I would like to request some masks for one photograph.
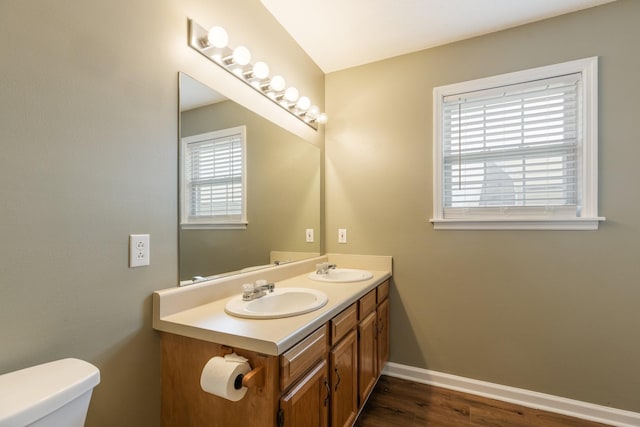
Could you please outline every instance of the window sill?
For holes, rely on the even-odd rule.
[[[181,224],[180,226],[182,230],[189,230],[210,229],[247,229],[247,223],[220,224],[201,224],[192,223],[188,224]]]
[[[592,217],[594,218],[536,219],[513,218],[459,219],[448,219],[436,218],[428,220],[434,225],[434,230],[598,230],[599,223],[605,221],[605,217]]]

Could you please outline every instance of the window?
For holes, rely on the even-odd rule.
[[[246,228],[247,221],[246,216],[245,160],[246,144],[245,139],[246,129],[242,126],[183,138],[181,144],[182,169],[181,174],[182,203],[181,222],[183,228]]]
[[[597,216],[597,57],[440,87],[434,88],[434,216],[432,220],[436,229],[597,229],[602,218]]]

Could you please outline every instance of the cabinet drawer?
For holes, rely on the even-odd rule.
[[[337,343],[340,339],[351,331],[357,324],[357,303],[354,303],[331,320],[331,343],[333,344]]]
[[[280,356],[280,389],[283,390],[295,381],[318,361],[324,358],[328,350],[327,345],[327,324],[317,330],[286,352]]]
[[[359,300],[359,320],[363,320],[367,315],[375,310],[376,306],[376,289],[374,289],[368,293]]]
[[[388,297],[390,284],[389,280],[386,280],[386,281],[379,285],[377,289],[377,303],[379,304]]]

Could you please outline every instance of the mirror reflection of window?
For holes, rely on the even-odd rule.
[[[181,225],[205,226],[214,228],[245,227],[247,223],[246,210],[246,179],[245,175],[246,131],[244,126],[230,128],[182,138],[182,190],[184,195]]]

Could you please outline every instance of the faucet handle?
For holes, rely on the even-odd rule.
[[[243,292],[248,293],[252,292],[254,289],[254,284],[250,283],[248,283],[242,285]]]
[[[268,292],[273,292],[275,285],[274,283],[271,283],[264,279],[260,279],[255,282],[255,289],[266,290],[270,291]]]

